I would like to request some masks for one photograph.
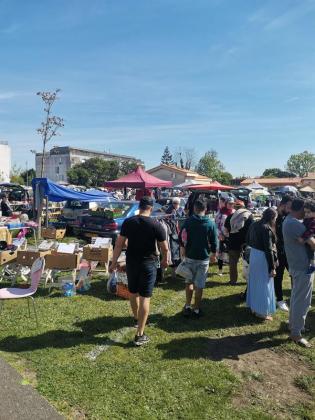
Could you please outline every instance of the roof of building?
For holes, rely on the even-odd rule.
[[[257,177],[259,178],[248,178],[241,182],[241,185],[249,185],[253,183],[254,182],[256,182],[262,185],[267,185],[272,186],[272,185],[276,186],[295,185],[299,185],[301,182],[301,178],[297,177],[293,178],[261,178]]]
[[[195,176],[193,177],[200,179],[209,180],[211,179],[207,177],[199,174],[197,172],[187,169],[180,168],[174,165],[171,165],[161,164],[157,166],[148,170],[147,172],[150,173],[152,173],[160,169],[164,169],[180,173],[187,176]]]
[[[110,157],[114,157],[126,159],[134,160],[138,162],[141,162],[141,160],[134,157],[120,154],[109,153],[105,152],[98,151],[86,149],[67,146],[62,146],[58,147],[53,147],[48,153],[51,155],[55,155],[64,154],[72,152],[90,153],[91,154],[105,156]],[[40,153],[36,153],[37,156],[41,156],[43,154],[39,152]]]

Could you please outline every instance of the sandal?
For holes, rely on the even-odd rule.
[[[253,312],[253,315],[260,319],[267,321],[273,321],[273,317],[269,315],[262,315],[255,312]]]

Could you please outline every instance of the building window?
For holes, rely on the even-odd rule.
[[[57,165],[56,170],[56,174],[59,174],[59,167]]]
[[[172,179],[176,179],[176,173],[172,173]]]

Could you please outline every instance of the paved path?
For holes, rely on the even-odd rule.
[[[40,396],[36,390],[29,385],[22,385],[23,377],[2,359],[0,357],[0,420],[60,420],[65,419],[51,406],[44,398]]]

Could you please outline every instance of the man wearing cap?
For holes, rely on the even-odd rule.
[[[250,226],[254,220],[252,215],[250,211],[245,208],[244,202],[240,200],[236,200],[234,206],[236,210],[234,213],[228,216],[225,222],[225,231],[228,238],[229,260],[230,275],[230,279],[229,284],[234,286],[237,282],[238,278],[238,262],[241,254],[242,248],[246,242],[246,237],[248,230]]]
[[[177,217],[185,217],[184,209],[181,207],[180,206],[180,200],[178,197],[174,197],[172,200],[172,204],[167,208],[166,213],[167,214],[172,214]]]
[[[168,248],[165,231],[161,225],[150,217],[153,209],[153,200],[149,197],[145,196],[140,200],[139,207],[139,215],[126,219],[123,224],[115,246],[112,263],[109,270],[111,273],[117,269],[117,262],[122,249],[126,247],[128,241],[126,256],[126,268],[128,283],[128,287],[130,294],[130,304],[136,322],[137,332],[134,341],[135,346],[140,346],[149,342],[149,338],[144,334],[144,330],[149,313],[150,305],[150,299],[152,295],[157,273],[157,265],[158,259],[157,242],[162,253],[162,259],[161,264],[162,268],[166,268],[168,264]]]

